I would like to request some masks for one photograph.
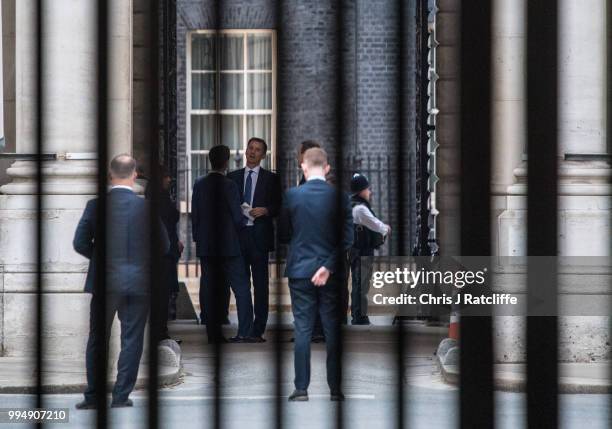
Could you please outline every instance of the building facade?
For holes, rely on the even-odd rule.
[[[404,203],[406,242],[411,243],[414,227],[414,115],[412,108],[398,112],[398,97],[414,98],[415,80],[414,35],[416,0],[405,3],[401,21],[397,2],[356,0],[339,2],[312,0],[293,2],[230,0],[220,2],[181,0],[176,1],[176,33],[155,47],[161,55],[165,43],[176,43],[176,90],[163,88],[163,95],[176,94],[177,118],[176,160],[179,203],[187,218],[191,181],[206,170],[206,150],[220,141],[238,151],[238,159],[252,133],[269,140],[270,154],[268,166],[282,173],[287,186],[294,183],[296,146],[305,139],[317,139],[330,154],[333,166],[349,172],[367,167],[372,171],[388,171],[370,179],[377,181],[379,212],[397,230],[397,204]],[[72,235],[86,202],[96,194],[96,115],[98,102],[109,103],[109,154],[131,153],[142,162],[146,175],[150,151],[150,124],[152,86],[161,84],[149,75],[152,48],[150,35],[153,10],[146,0],[113,0],[109,2],[109,99],[100,101],[96,95],[96,3],[59,0],[42,4],[44,113],[43,146],[49,157],[43,167],[43,305],[47,356],[83,356],[88,328],[89,296],[82,292],[88,263],[72,250]],[[5,175],[0,191],[0,355],[13,356],[32,354],[36,295],[35,227],[36,223],[36,163],[27,157],[36,152],[36,69],[35,0],[2,0],[4,110],[9,158],[4,157]],[[400,173],[407,195],[400,198],[395,190]],[[405,141],[397,140],[401,124]]]

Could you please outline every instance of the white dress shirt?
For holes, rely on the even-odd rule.
[[[325,177],[323,176],[313,175],[315,176],[310,176],[310,177],[306,179],[306,181],[317,180],[321,180],[326,181]]]
[[[129,190],[133,192],[134,191],[133,188],[125,185],[115,185],[111,187],[111,190],[116,189],[125,189]]]
[[[390,227],[384,223],[374,216],[372,214],[368,208],[363,204],[358,204],[353,207],[352,211],[353,219],[354,224],[358,225],[362,225],[373,231],[381,234],[384,236],[388,234]]]
[[[260,169],[260,165],[259,165],[251,169],[247,165],[244,170],[243,185],[243,195],[245,188],[247,179],[249,175],[249,171],[254,171],[251,175],[252,186],[251,187],[251,193],[249,201],[251,202],[251,207],[253,207],[253,202],[257,181]],[[247,226],[251,226],[254,224],[250,217],[247,223]]]

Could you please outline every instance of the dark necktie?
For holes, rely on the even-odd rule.
[[[245,202],[250,205],[251,205],[252,184],[252,177],[253,170],[250,170],[247,178],[245,183],[244,192],[243,202]]]

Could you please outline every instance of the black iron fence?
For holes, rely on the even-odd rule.
[[[460,178],[461,250],[464,255],[489,255],[491,251],[490,227],[491,223],[490,183],[491,179],[491,116],[492,0],[460,1],[461,14],[460,82],[461,88],[460,136]],[[527,147],[529,164],[537,167],[528,169],[527,226],[527,251],[529,255],[554,255],[558,252],[557,212],[557,155],[558,97],[557,0],[527,1]],[[459,416],[461,428],[495,428],[492,369],[493,362],[492,317],[466,317],[461,321],[460,398]],[[527,318],[527,422],[529,429],[558,427],[558,321],[556,317],[531,317]],[[106,103],[100,102],[97,111],[98,187],[98,205],[96,224],[96,281],[100,297],[92,307],[94,321],[101,329],[100,337],[105,339],[107,330],[106,271],[108,257],[106,235],[111,226],[107,222],[107,154],[109,114]],[[369,176],[374,188],[374,207],[384,219],[398,211],[400,231],[406,214],[396,203],[401,197],[403,177],[411,172],[401,168],[400,156],[382,155],[363,159],[345,158],[335,167],[339,174],[338,183],[347,183],[352,172],[359,171]],[[35,336],[38,407],[43,404],[43,356],[45,352],[43,337],[43,272],[42,257],[44,235],[42,229],[42,157],[37,157],[36,251],[37,259]],[[109,99],[108,76],[108,2],[98,0],[98,50],[97,96],[102,100]],[[44,65],[52,51],[42,49],[42,1],[38,1],[36,66],[38,103],[36,136],[38,153],[44,153],[43,135]],[[153,311],[149,338],[148,427],[159,427],[157,372],[157,343],[158,315]],[[397,332],[397,398],[397,428],[405,427],[410,410],[409,401],[404,401],[404,356],[411,342],[399,325]],[[108,427],[106,386],[107,376],[107,347],[103,346],[95,356],[97,427]],[[149,39],[153,52],[150,71],[154,100],[150,123],[155,124],[159,118],[157,43],[159,39],[159,16],[152,12]],[[214,348],[214,409],[210,420],[213,427],[221,427],[220,375],[223,349],[216,344]],[[205,170],[196,172],[179,171],[179,198],[187,215],[190,210],[191,174],[206,174]],[[300,175],[294,160],[285,158],[276,165],[286,187],[297,183]],[[277,340],[275,422],[270,426],[281,427],[283,411],[280,403],[281,349]],[[529,266],[528,271],[528,304],[538,304],[541,281]],[[184,216],[182,228],[187,247],[183,264],[194,260],[188,217]],[[153,125],[150,129],[151,161],[156,166],[160,150],[158,130]],[[546,297],[556,296],[555,267],[551,267],[546,284],[553,290],[547,290]],[[153,250],[152,283],[159,283],[159,254]],[[407,253],[407,244],[393,245],[391,241],[386,244],[385,252]],[[398,27],[403,35],[405,1],[398,3]],[[342,410],[339,403],[332,426],[343,427]],[[155,216],[150,216],[153,243],[157,243]],[[281,44],[284,24],[277,9],[277,23]],[[216,28],[221,28],[218,1],[213,16]],[[150,308],[158,308],[159,295],[151,293]],[[338,85],[337,104],[343,106],[342,86]],[[339,1],[335,9],[341,24],[343,9]],[[398,79],[403,81],[414,77],[404,75],[400,66]],[[343,58],[340,53],[337,78],[341,82],[340,66]],[[160,2],[156,0],[151,3],[157,8]],[[338,116],[337,127],[341,129],[341,120]],[[408,105],[399,101],[398,108]],[[152,215],[158,210],[153,203]],[[612,80],[608,67],[608,81]]]
[[[371,203],[373,210],[382,221],[392,226],[392,232],[378,250],[378,255],[394,255],[394,246],[397,239],[397,225],[399,221],[396,215],[396,207],[403,202],[397,200],[397,176],[408,177],[414,174],[409,162],[398,167],[395,156],[388,154],[381,154],[362,157],[350,155],[343,158],[342,178],[336,177],[337,167],[333,165],[329,177],[330,183],[335,186],[340,186],[344,192],[350,193],[350,180],[353,174],[357,173],[364,174],[369,180],[372,192]],[[180,272],[187,277],[200,276],[199,263],[195,251],[195,244],[192,239],[191,226],[191,195],[194,183],[197,178],[208,174],[210,167],[207,155],[203,155],[200,168],[188,170],[179,170],[177,185],[181,218],[179,226],[179,236],[186,247],[179,262],[182,268]],[[272,170],[281,176],[281,180],[283,192],[287,189],[298,185],[302,177],[302,173],[298,166],[295,158],[283,158],[277,157],[276,165]],[[230,172],[243,167],[244,160],[242,154],[234,153],[230,160]],[[283,263],[282,254],[273,251],[270,259],[271,263]],[[414,201],[414,190],[410,188],[403,198],[409,201]],[[409,217],[405,234],[411,234],[412,230]],[[271,163],[268,157],[267,164]],[[340,161],[336,160],[335,165]]]

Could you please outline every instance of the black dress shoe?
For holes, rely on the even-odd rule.
[[[293,393],[288,397],[288,401],[308,401],[308,395],[307,390],[305,390],[295,389]]]
[[[128,399],[122,402],[112,402],[111,404],[111,408],[116,408],[133,407],[133,401],[130,399]]]
[[[229,340],[230,343],[253,343],[257,342],[253,337],[245,336],[237,336],[239,335],[232,337]]]
[[[208,339],[208,344],[221,344],[228,343],[228,340],[224,337],[214,338],[214,337]]]
[[[331,392],[330,396],[330,400],[333,401],[344,401],[345,399],[345,398],[344,394],[340,391],[334,391],[336,392]]]
[[[75,403],[75,408],[81,410],[85,410],[96,409],[97,407],[96,403],[87,401],[88,400],[84,400],[80,402],[76,404]]]
[[[266,342],[266,339],[261,336],[254,336],[252,337],[251,337],[255,343],[262,343]]]
[[[354,318],[352,319],[351,324],[354,325],[371,325],[371,323],[368,317],[369,316],[360,316],[362,317]]]

